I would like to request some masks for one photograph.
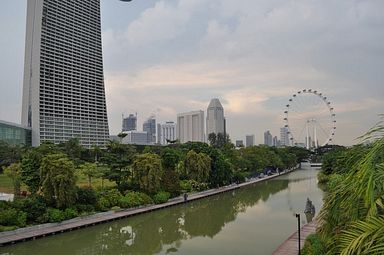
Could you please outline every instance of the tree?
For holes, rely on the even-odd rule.
[[[166,148],[162,153],[162,164],[163,168],[162,185],[163,190],[169,192],[172,196],[176,196],[180,194],[181,187],[180,186],[179,179],[179,175],[176,169],[180,160],[181,156],[179,152],[177,150],[169,148]]]
[[[92,187],[92,178],[99,177],[103,176],[102,175],[102,173],[100,169],[96,163],[91,163],[87,162],[79,166],[79,168],[80,172],[88,177],[88,186],[91,187]]]
[[[42,160],[40,168],[40,172],[42,184],[42,191],[45,198],[49,203],[54,203],[59,208],[67,208],[75,202],[75,192],[76,188],[75,183],[75,167],[73,162],[64,154],[52,154],[45,156]]]
[[[4,167],[4,173],[9,177],[13,180],[12,181],[14,188],[14,194],[15,196],[19,196],[20,195],[21,179],[21,174],[20,176],[21,168],[20,163],[13,163],[7,167]]]
[[[109,172],[105,174],[107,178],[112,181],[115,181],[118,187],[124,183],[128,182],[129,176],[134,177],[130,171],[130,166],[132,163],[134,156],[136,152],[134,147],[114,141],[112,141],[107,144],[107,149],[103,157],[102,156],[102,161],[105,165],[109,167]]]
[[[198,182],[203,183],[207,182],[211,168],[211,158],[207,155],[204,153],[197,153],[193,150],[191,150],[187,153],[185,161],[185,170],[189,178]]]
[[[161,158],[156,154],[147,153],[145,154],[137,155],[133,162],[132,168],[134,179],[134,183],[137,184],[140,189],[141,190],[149,194],[154,194],[160,191],[161,185],[161,178],[163,174],[163,171],[161,162]]]
[[[383,254],[384,250],[383,240],[384,222],[383,218],[384,214],[384,139],[383,135],[384,126],[380,126],[373,129],[382,136],[368,132],[368,136],[375,135],[375,140],[368,148],[367,154],[361,152],[367,147],[359,147],[348,149],[354,151],[352,159],[353,165],[346,161],[342,160],[345,171],[332,174],[328,186],[328,192],[322,209],[320,213],[320,217],[322,224],[319,231],[324,240],[328,240],[327,245],[328,254]]]
[[[35,148],[31,148],[23,154],[22,160],[21,163],[21,178],[23,182],[27,185],[28,189],[31,193],[32,194],[36,194],[38,191],[40,187],[40,171],[41,159],[43,155]]]
[[[1,141],[0,142],[0,170],[2,170],[2,167],[7,166],[11,165],[10,164],[19,162],[21,158],[22,149],[20,146],[14,145],[9,145],[8,143]]]
[[[208,136],[208,140],[210,145],[214,147],[216,147],[217,143],[217,137],[215,133],[210,133]]]

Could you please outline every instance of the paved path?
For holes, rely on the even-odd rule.
[[[296,231],[273,252],[273,255],[297,255],[298,253],[298,232]],[[301,248],[303,248],[305,240],[307,237],[309,235],[316,232],[316,230],[318,222],[315,220],[305,225],[301,228]]]
[[[185,203],[183,197],[181,196],[170,200],[167,202],[162,204],[145,206],[118,211],[110,211],[83,217],[79,217],[58,223],[50,223],[33,226],[5,232],[0,232],[0,246],[2,246],[24,241],[31,240],[49,235],[53,235],[60,233],[90,226],[136,215],[153,211],[172,206]],[[241,184],[236,184],[191,194],[188,197],[188,202],[230,191],[255,183],[278,177],[278,174],[274,174],[260,179],[259,178],[253,179]],[[280,174],[281,175],[293,172],[291,171],[286,171]]]

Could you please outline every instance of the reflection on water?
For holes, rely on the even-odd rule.
[[[21,244],[0,248],[0,254],[58,254],[192,254],[232,254],[236,252],[240,254],[269,254],[295,230],[295,221],[293,214],[299,212],[303,213],[306,199],[309,196],[319,210],[321,206],[322,192],[317,186],[316,171],[306,170],[296,172],[271,180],[234,191],[186,204],[93,227]]]

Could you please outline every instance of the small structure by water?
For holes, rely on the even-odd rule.
[[[13,201],[14,197],[14,194],[9,194],[0,192],[0,201]]]
[[[310,222],[311,222],[315,214],[315,207],[311,200],[308,197],[307,200],[304,212],[306,216],[308,224]]]

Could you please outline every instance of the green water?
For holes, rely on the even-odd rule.
[[[317,187],[316,170],[297,170],[290,174],[234,191],[178,206],[109,223],[45,238],[0,248],[0,254],[5,255],[73,255],[106,254],[110,255],[127,254],[181,254],[185,255],[200,254],[270,254],[289,236],[297,229],[297,221],[293,213],[302,213],[302,225],[308,221],[303,213],[307,197],[312,200],[316,208],[316,214],[320,209],[322,204],[323,192]]]

